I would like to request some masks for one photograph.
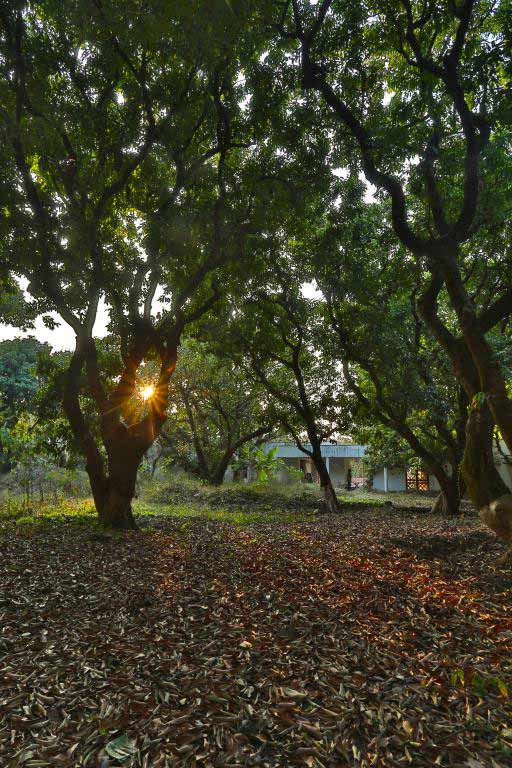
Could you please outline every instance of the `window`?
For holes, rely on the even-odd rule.
[[[421,470],[408,470],[406,474],[406,486],[407,490],[428,491],[429,489],[429,479],[428,475],[425,471]]]

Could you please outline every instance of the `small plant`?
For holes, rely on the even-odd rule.
[[[239,454],[232,464],[234,471],[251,466],[255,471],[259,482],[266,482],[278,472],[284,465],[281,459],[277,458],[277,454],[278,448],[276,447],[267,452],[261,447],[251,447],[249,448],[244,446],[239,452]]]

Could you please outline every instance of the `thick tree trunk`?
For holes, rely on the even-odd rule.
[[[467,424],[467,435],[466,446],[462,466],[462,472],[471,499],[475,505],[481,518],[508,546],[512,548],[512,494],[501,478],[495,466],[492,449],[493,421],[486,404],[480,408],[473,407],[470,411]]]
[[[124,441],[115,440],[109,443],[108,450],[108,461],[109,473],[101,511],[99,510],[103,527],[121,530],[136,530],[137,526],[132,511],[132,502],[135,495],[137,476],[143,454],[136,443],[132,444],[127,434]]]
[[[124,482],[120,484],[112,480],[109,480],[108,489],[100,517],[105,528],[120,530],[137,530],[137,526],[133,514],[131,506],[134,494],[128,491]]]
[[[440,484],[441,490],[431,509],[432,514],[440,514],[450,516],[458,516],[460,513],[460,505],[461,501],[458,482],[458,480],[455,476],[454,478],[449,478],[447,483]]]

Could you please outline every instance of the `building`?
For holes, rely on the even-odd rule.
[[[372,486],[375,491],[385,492],[426,491],[440,492],[440,488],[437,479],[423,470],[407,470],[397,467],[383,467],[374,473]],[[321,451],[334,486],[340,488],[346,486],[348,469],[353,466],[354,461],[363,459],[365,455],[365,445],[322,443]],[[293,469],[315,482],[319,480],[311,458],[290,441],[273,441],[265,444],[264,448],[265,452],[276,449],[276,458],[280,458],[283,465],[276,478],[282,482],[288,482],[293,476]],[[506,447],[502,441],[495,449],[494,456],[498,471],[507,486],[512,490],[512,460]],[[306,443],[305,448],[311,450],[311,445]],[[247,479],[254,479],[249,471]]]
[[[373,476],[373,489],[377,491],[390,492],[399,492],[408,490],[425,491],[439,491],[440,489],[437,479],[432,475],[422,470],[408,470],[398,467],[383,467],[376,471]]]
[[[409,490],[426,491],[441,491],[438,482],[434,475],[421,470],[406,470],[396,467],[383,467],[373,474],[373,489],[377,491],[390,492],[397,492]],[[512,491],[512,460],[509,452],[504,442],[500,441],[499,445],[495,444],[494,455],[494,461],[499,474],[508,488]]]
[[[321,447],[321,453],[325,461],[332,482],[335,487],[341,487],[347,484],[347,472],[353,461],[364,458],[365,447],[360,445],[323,443]],[[264,448],[266,452],[276,448],[276,458],[280,458],[284,466],[278,474],[278,478],[285,483],[292,476],[290,469],[300,471],[306,477],[310,477],[312,481],[317,481],[317,474],[311,458],[297,447],[294,443],[287,441],[274,441],[266,444]],[[311,450],[311,445],[306,443],[305,448]]]

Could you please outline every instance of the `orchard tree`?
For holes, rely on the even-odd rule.
[[[345,434],[350,425],[350,400],[343,388],[339,365],[321,343],[324,321],[321,303],[303,296],[301,274],[292,267],[286,254],[275,256],[269,271],[250,284],[244,300],[233,312],[228,344],[241,364],[245,365],[255,379],[265,387],[276,409],[280,423],[303,453],[311,458],[318,474],[327,507],[332,512],[340,512],[341,508],[321,451],[322,443],[337,434]]]
[[[440,484],[441,495],[434,508],[457,515],[464,487],[460,487],[459,471],[464,449],[467,414],[467,398],[452,373],[446,356],[432,341],[417,310],[416,297],[421,290],[422,272],[411,270],[407,253],[396,245],[383,213],[381,204],[364,202],[364,188],[357,178],[350,177],[325,218],[325,227],[296,249],[309,274],[315,279],[325,298],[325,336],[323,342],[343,368],[345,381],[359,402],[358,418],[365,423],[374,421],[395,432]],[[492,456],[492,446],[489,440],[488,448]]]
[[[37,409],[37,399],[39,384],[37,373],[37,369],[39,357],[48,353],[48,345],[42,344],[33,337],[0,341],[0,419],[2,436],[0,440],[0,465],[5,469],[10,468],[12,453],[8,448],[9,438],[9,433],[15,428],[18,421],[29,414],[34,415]]]
[[[241,367],[210,352],[206,345],[191,339],[182,347],[178,364],[170,386],[170,423],[162,431],[160,440],[170,458],[201,479],[214,485],[221,485],[228,466],[241,450],[256,445],[274,429],[276,422],[276,417],[268,403],[268,397],[265,389],[246,375]]]
[[[442,492],[434,507],[456,515],[466,486],[460,470],[465,450],[468,396],[453,374],[448,357],[431,336],[418,310],[418,301],[429,279],[417,264],[415,268],[405,249],[398,247],[387,223],[382,203],[364,201],[364,189],[359,179],[351,174],[339,191],[333,190],[320,227],[310,226],[308,237],[296,245],[294,258],[302,264],[306,274],[315,279],[326,299],[326,335],[324,343],[331,346],[331,354],[339,358],[347,384],[356,395],[361,407],[359,413],[364,419],[373,418],[405,440],[426,469],[437,478]],[[486,414],[486,427],[480,436],[479,452],[486,476],[486,482],[503,495],[508,492],[494,464],[492,439],[493,420],[484,402],[480,411]],[[473,277],[482,292],[490,290],[495,276],[490,268]],[[444,296],[442,311],[448,326],[456,328],[456,318]],[[504,355],[506,342],[494,344],[492,348]],[[482,241],[482,247],[490,248],[490,243]]]
[[[278,4],[272,23],[281,41],[269,37],[269,65],[283,74],[275,80],[298,100],[297,83],[310,98],[313,111],[322,116],[324,133],[333,139],[333,160],[348,167],[360,167],[368,182],[390,203],[390,219],[397,239],[414,257],[415,262],[431,276],[419,304],[424,320],[449,359],[454,372],[472,406],[468,421],[464,472],[470,495],[488,524],[507,541],[512,542],[512,496],[490,482],[482,458],[486,446],[487,417],[479,413],[479,404],[485,402],[507,445],[512,450],[512,400],[507,393],[505,371],[494,354],[490,331],[511,313],[510,248],[493,255],[490,261],[498,261],[501,273],[490,304],[483,307],[468,275],[475,260],[482,259],[478,230],[489,221],[506,228],[510,220],[510,207],[502,205],[501,183],[510,188],[510,31],[508,2],[417,2],[413,0],[346,4],[336,0],[287,0]],[[446,325],[439,321],[437,299],[445,290],[457,322],[456,332],[445,333]]]
[[[248,214],[240,171],[247,148],[245,123],[236,84],[244,51],[240,34],[250,12],[249,3],[202,0],[185,5],[181,2],[120,4],[77,0],[64,4],[47,0],[13,3],[0,2],[0,117],[2,134],[1,197],[1,259],[13,276],[26,279],[38,312],[53,312],[73,329],[77,340],[63,386],[63,407],[84,457],[97,510],[103,525],[121,528],[135,527],[131,507],[138,466],[166,420],[168,384],[175,368],[180,340],[188,325],[210,309],[217,299],[220,272],[226,288],[231,279],[240,279],[248,229]],[[123,366],[115,383],[101,370],[94,327],[101,307],[117,344]],[[126,405],[139,399],[138,369],[149,358],[157,358],[159,369],[150,394],[139,411]],[[81,407],[85,390],[95,403],[96,429],[91,429]]]

